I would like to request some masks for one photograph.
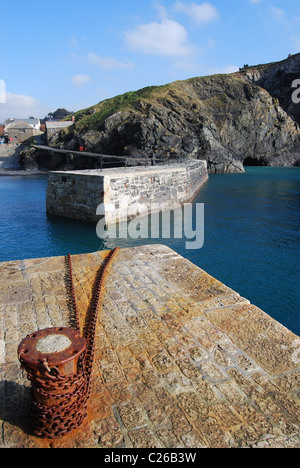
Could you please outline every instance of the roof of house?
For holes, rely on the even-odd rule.
[[[32,118],[28,119],[14,119],[15,122],[25,122],[32,126],[34,125],[38,125],[40,123],[40,119],[36,118]]]
[[[46,128],[51,129],[55,129],[66,128],[70,126],[75,123],[72,121],[62,121],[60,122],[46,121]]]
[[[23,128],[27,126],[33,127],[38,125],[40,124],[40,120],[38,119],[11,119],[11,121],[6,121],[6,129],[9,128],[15,128],[15,127],[18,123],[18,128],[20,128],[20,124],[19,126],[20,123],[22,128]]]
[[[17,121],[13,122],[6,127],[6,130],[10,129],[22,129],[26,128],[31,129],[33,128],[33,125],[31,125],[25,121]]]

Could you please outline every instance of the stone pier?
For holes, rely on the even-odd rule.
[[[208,178],[207,165],[206,161],[190,160],[183,163],[143,167],[96,170],[57,172],[50,173],[48,178],[47,199],[47,210],[49,214],[93,223],[99,221],[100,217],[104,216],[107,225],[159,211],[175,209],[186,203],[191,201]],[[102,204],[102,208],[97,214],[97,207]]]
[[[105,284],[96,332],[96,344],[88,418],[78,431],[54,441],[42,440],[31,435],[28,423],[29,382],[20,367],[17,354],[18,345],[28,334],[50,327],[68,327],[72,322],[71,313],[68,309],[64,257],[5,262],[0,265],[0,447],[109,448],[223,448],[257,447],[300,448],[299,424],[300,420],[300,339],[246,299],[167,247],[160,245],[150,245],[120,250],[112,265]],[[74,283],[82,327],[89,303],[96,273],[106,257],[108,252],[97,252],[73,256]]]

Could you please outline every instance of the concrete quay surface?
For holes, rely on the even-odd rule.
[[[97,324],[95,357],[92,378],[92,391],[89,403],[89,416],[81,427],[70,435],[53,441],[40,439],[31,435],[28,423],[29,392],[30,384],[24,371],[20,369],[17,353],[18,344],[29,334],[50,327],[69,327],[73,321],[67,303],[65,257],[60,257],[4,262],[0,266],[0,448],[188,448],[300,448],[300,339],[236,292],[226,286],[164,245],[150,245],[120,250],[112,265],[105,286]],[[96,252],[72,256],[76,294],[80,312],[80,321],[83,326],[96,273],[109,252]]]

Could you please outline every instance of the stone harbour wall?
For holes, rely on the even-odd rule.
[[[48,179],[47,198],[47,213],[54,215],[86,222],[97,222],[101,216],[105,216],[107,225],[148,214],[155,211],[163,211],[177,208],[193,199],[201,187],[208,179],[207,165],[206,161],[196,160],[190,160],[183,163],[150,167],[120,168],[114,169],[59,172],[51,172]],[[96,210],[100,204],[102,209]]]

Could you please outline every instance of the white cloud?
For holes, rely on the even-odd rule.
[[[235,73],[239,71],[239,67],[235,65],[229,65],[225,67],[221,70],[221,73],[228,74]]]
[[[193,59],[185,59],[184,57],[178,59],[174,61],[173,66],[174,72],[178,70],[178,71],[190,74],[199,75],[199,76],[203,73],[203,68],[202,64],[197,61]]]
[[[128,61],[124,62],[117,59],[113,57],[102,57],[92,52],[88,52],[86,59],[87,63],[98,66],[104,70],[119,69],[133,68],[135,65],[131,62]]]
[[[234,73],[239,71],[239,67],[233,65],[229,65],[222,67],[218,68],[214,68],[206,66],[203,62],[199,62],[194,60],[187,60],[181,59],[183,60],[178,60],[173,63],[174,70],[179,70],[188,74],[196,76],[200,76],[220,74],[229,74]]]
[[[286,16],[285,11],[279,8],[272,6],[267,9],[267,12],[270,18],[276,22],[281,23],[286,21]]]
[[[68,43],[71,47],[77,47],[78,45],[78,41],[76,37],[73,36],[69,38]]]
[[[179,12],[184,13],[194,22],[195,22],[199,25],[203,24],[208,23],[218,18],[219,16],[218,10],[214,6],[207,2],[202,4],[190,3],[184,3],[178,0],[175,5],[175,9]]]
[[[89,52],[84,56],[80,56],[76,54],[72,53],[71,55],[76,59],[86,64],[96,66],[106,71],[111,70],[124,69],[128,69],[136,67],[133,62],[127,61],[121,61],[113,57],[102,57],[97,54],[93,52]]]
[[[6,84],[4,80],[0,79],[0,104],[4,104],[6,101]]]
[[[28,118],[29,116],[33,116],[37,118],[43,118],[50,112],[51,108],[45,105],[45,104],[30,96],[26,95],[15,94],[10,92],[6,92],[6,96],[5,103],[0,103],[0,122],[4,122],[7,118]]]
[[[160,19],[168,19],[169,17],[166,7],[163,5],[157,0],[153,0],[152,5],[157,11]]]
[[[88,75],[80,74],[79,74],[74,76],[73,75],[72,80],[73,84],[77,87],[80,87],[89,82],[90,82],[90,78]]]
[[[212,74],[228,74],[235,73],[239,71],[239,67],[238,67],[235,65],[228,65],[226,66],[212,70],[209,72]]]
[[[193,53],[193,47],[188,42],[188,34],[185,28],[177,22],[169,19],[164,19],[160,22],[154,22],[147,24],[141,24],[135,29],[125,33],[125,42],[128,48],[132,51],[136,51],[148,54],[176,57],[190,55]]]

